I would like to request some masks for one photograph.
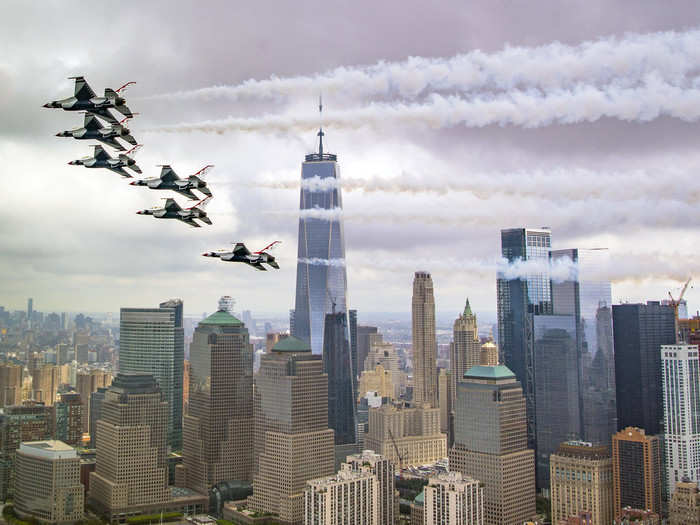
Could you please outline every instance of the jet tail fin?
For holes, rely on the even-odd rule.
[[[120,137],[130,144],[135,146],[139,144],[137,142],[136,140],[131,134]]]

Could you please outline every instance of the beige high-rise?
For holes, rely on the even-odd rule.
[[[446,472],[430,478],[428,484],[424,490],[424,513],[425,525],[484,525],[484,489],[480,482],[456,472]]]
[[[453,403],[456,396],[456,383],[463,378],[465,373],[472,367],[481,364],[481,345],[478,334],[477,321],[476,317],[472,312],[469,301],[467,298],[464,310],[454,322],[453,329],[453,340],[450,346],[450,358],[452,389],[452,397]]]
[[[74,448],[60,441],[49,440],[22,443],[16,455],[16,482],[14,496],[14,508],[20,517],[39,519],[42,523],[60,524],[82,520],[84,516],[84,488],[80,481],[80,460]]]
[[[60,383],[60,368],[54,365],[44,365],[33,370],[32,375],[33,380],[32,384],[33,398],[36,401],[42,402],[47,406],[51,406],[56,402],[59,383]]]
[[[167,483],[166,444],[168,421],[168,406],[156,381],[152,375],[135,373],[127,374],[119,373],[105,393],[101,408],[101,419],[97,422],[96,457],[96,470],[90,474],[89,501],[112,521],[120,520],[129,516],[161,509],[165,506],[169,498]]]
[[[378,510],[377,525],[394,525],[399,516],[399,508],[398,504],[399,498],[398,493],[395,488],[395,468],[394,463],[387,458],[370,450],[363,450],[362,453],[351,455],[347,457],[347,464],[352,470],[359,471],[367,469],[376,477],[378,482],[377,491],[377,504]]]
[[[614,508],[612,466],[612,458],[608,446],[594,446],[590,443],[573,441],[562,443],[556,453],[550,456],[550,485],[552,522],[556,524],[563,520],[585,511],[590,513],[590,525],[609,525],[614,519]]]
[[[399,469],[411,465],[421,465],[434,462],[447,456],[446,434],[440,432],[440,408],[421,407],[417,408],[406,408],[396,405],[386,404],[378,408],[369,408],[368,432],[365,438],[365,448],[373,450],[394,462]]]
[[[700,525],[700,494],[698,490],[698,484],[695,482],[680,482],[676,484],[676,490],[674,491],[669,504],[669,525]]]
[[[453,384],[453,374],[442,368],[440,368],[438,376],[438,390],[440,414],[440,426],[441,432],[447,434],[449,439],[453,407],[453,394],[452,390]]]
[[[364,361],[364,371],[370,371],[375,370],[377,366],[381,365],[384,369],[390,373],[392,383],[394,387],[394,392],[391,397],[398,399],[405,391],[406,385],[406,376],[405,371],[401,370],[399,357],[393,344],[383,341],[383,336],[379,333],[367,335],[369,343],[369,349]]]
[[[255,380],[255,392],[254,403],[255,425],[254,441],[257,460],[256,472],[253,483],[253,495],[247,500],[250,510],[276,514],[282,523],[301,524],[304,518],[304,491],[308,480],[333,475],[335,462],[334,432],[328,428],[328,376],[323,371],[322,355],[312,355],[310,345],[295,337],[290,336],[277,342],[271,352],[261,356],[260,368]]]
[[[394,386],[390,372],[384,369],[383,365],[377,365],[374,370],[369,371],[367,370],[363,371],[360,377],[358,389],[358,400],[364,397],[369,392],[376,392],[378,396],[395,399],[395,393]]]
[[[425,403],[434,408],[438,408],[437,383],[437,346],[435,322],[435,305],[432,279],[430,273],[420,271],[415,273],[413,284],[412,309],[412,339],[413,361],[413,398],[415,406],[420,406]]]
[[[89,406],[90,395],[95,392],[100,388],[108,387],[112,381],[112,377],[111,373],[97,369],[93,369],[85,372],[78,372],[76,375],[76,388],[81,398],[81,402],[83,406],[83,417],[82,422],[83,432],[89,432],[90,427],[89,416],[90,411]]]
[[[0,364],[0,407],[16,405],[21,404],[22,398],[22,378],[23,366],[6,363]]]
[[[253,348],[249,341],[248,330],[242,322],[225,311],[220,310],[199,323],[195,330],[190,348],[190,369],[189,402],[183,425],[183,466],[184,486],[206,495],[210,488],[221,481],[236,480],[252,480],[253,442]]]
[[[475,366],[466,373],[464,379],[458,382],[454,424],[454,446],[450,449],[449,460],[450,469],[478,480],[484,484],[484,524],[489,525],[520,525],[535,516],[535,475],[534,452],[527,448],[526,407],[521,385],[507,367],[500,365],[495,367]]]
[[[343,464],[340,471],[333,475],[308,481],[305,492],[304,525],[379,525],[378,516],[378,480],[367,466],[354,471],[349,464]]]
[[[484,366],[496,366],[499,364],[498,351],[498,346],[491,341],[488,341],[481,346],[481,360],[480,364]]]

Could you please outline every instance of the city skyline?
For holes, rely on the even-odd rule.
[[[700,17],[689,3],[669,11],[646,1],[631,7],[608,8],[606,18],[587,8],[550,12],[539,8],[447,5],[441,9],[413,6],[414,17],[396,16],[410,9],[388,2],[367,25],[359,6],[333,11],[312,5],[271,7],[279,19],[318,21],[336,35],[332,42],[293,24],[281,24],[274,37],[249,31],[267,8],[235,8],[222,4],[214,27],[182,41],[179,32],[191,34],[190,19],[205,15],[194,6],[173,14],[167,29],[152,23],[162,12],[157,3],[137,12],[127,6],[104,35],[89,20],[100,13],[77,13],[60,26],[49,22],[58,7],[4,3],[3,32],[11,43],[4,67],[2,142],[5,173],[23,173],[0,201],[4,252],[0,256],[4,297],[12,308],[23,308],[28,296],[43,310],[116,311],[120,306],[151,304],[174,292],[195,312],[206,311],[212,298],[220,296],[222,280],[250,310],[283,312],[293,306],[299,157],[315,150],[317,92],[324,91],[327,148],[342,155],[348,274],[351,304],[361,312],[374,308],[376,287],[382,286],[382,310],[406,311],[406,284],[415,270],[425,269],[435,276],[438,310],[458,313],[467,293],[477,314],[495,309],[495,289],[479,284],[496,273],[499,229],[547,224],[558,233],[553,248],[608,246],[615,258],[613,302],[665,298],[693,270],[692,232],[698,227],[690,198],[668,187],[690,185],[698,159],[694,143],[695,117],[647,107],[620,114],[624,101],[598,114],[564,114],[547,121],[546,96],[577,84],[606,90],[612,80],[644,87],[649,73],[674,84],[668,70],[679,71],[678,94],[694,94],[685,77]],[[84,73],[97,87],[135,81],[128,94],[130,105],[141,114],[129,124],[145,146],[138,159],[146,177],[154,175],[154,164],[169,163],[184,176],[212,162],[212,228],[195,231],[138,217],[132,212],[154,205],[159,197],[129,187],[115,177],[66,166],[66,161],[86,153],[85,145],[52,136],[59,130],[76,124],[72,114],[42,110],[41,103],[70,89],[66,76]],[[542,115],[536,126],[519,119],[519,108],[499,126],[490,113],[477,128],[473,122],[446,123],[430,99],[452,89],[435,81],[425,59],[407,59],[431,56],[436,68],[460,66],[463,101],[499,96],[515,100],[527,91],[511,84],[505,71],[519,56],[529,69],[522,82],[543,94],[521,118]],[[282,270],[252,277],[244,268],[208,264],[198,254],[236,240],[263,247],[272,238],[284,241],[276,254]],[[663,56],[640,67],[603,69],[595,59],[607,52],[622,64],[637,64],[629,49],[656,50]],[[225,117],[251,119],[248,133],[228,129],[209,135],[200,124],[208,119],[217,130]],[[554,59],[580,59],[581,69],[559,77],[542,68]],[[27,41],[12,20],[32,20],[42,37]],[[115,28],[135,18],[148,29],[126,39]],[[215,52],[209,48],[209,37],[225,19],[227,30]],[[416,103],[436,121],[429,127],[410,111]],[[61,35],[79,33],[92,44],[89,51]],[[690,312],[698,308],[700,291],[688,290]],[[197,124],[190,133],[165,128],[179,123]],[[149,72],[152,60],[163,65],[157,79]],[[442,98],[445,105],[462,111],[461,101]],[[406,125],[390,111],[406,107]],[[265,60],[247,52],[243,49],[265,49]],[[373,102],[386,118],[382,121],[368,109]],[[392,22],[392,39],[377,29]],[[287,58],[291,46],[302,50],[294,61]],[[118,52],[108,44],[112,40],[124,40]],[[665,207],[674,211],[660,216],[653,211]],[[475,68],[487,75],[486,80],[471,73]]]

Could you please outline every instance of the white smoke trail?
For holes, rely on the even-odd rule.
[[[547,275],[553,282],[575,281],[578,277],[578,264],[570,258],[566,257],[561,257],[556,259],[550,260],[541,258],[527,259],[528,260],[518,259],[510,262],[504,258],[499,259],[497,270],[499,277],[507,280],[524,279],[536,275]]]
[[[147,97],[170,101],[227,99],[235,101],[243,98],[292,98],[318,93],[364,99],[379,96],[413,99],[427,92],[457,92],[466,93],[483,90],[541,89],[546,90],[567,89],[580,82],[597,85],[619,82],[629,86],[650,73],[655,73],[672,83],[683,83],[686,76],[696,72],[700,63],[700,31],[696,29],[685,32],[663,32],[627,35],[622,38],[607,38],[571,46],[555,42],[541,47],[507,47],[499,52],[488,54],[478,50],[448,58],[411,57],[401,62],[379,62],[371,66],[341,67],[316,75],[281,78],[273,76],[265,80],[249,80],[234,86],[216,86]]]
[[[345,267],[346,263],[344,259],[336,258],[327,259],[317,258],[298,258],[298,262],[303,264],[307,264],[317,266],[343,267]]]
[[[330,221],[337,220],[343,217],[343,212],[342,208],[323,209],[316,207],[309,209],[304,209],[299,211],[298,214],[300,218],[309,218]],[[275,214],[280,214],[278,213],[272,213]],[[296,212],[293,213],[296,215]]]
[[[340,186],[340,181],[333,177],[328,177],[322,178],[318,176],[314,176],[307,179],[303,179],[301,182],[301,188],[307,190],[314,192],[321,192],[339,188]],[[297,188],[300,185],[296,184]]]
[[[666,82],[650,74],[639,87],[622,87],[612,85],[601,88],[589,85],[578,85],[571,88],[542,93],[538,91],[515,91],[496,96],[478,96],[466,98],[432,94],[426,103],[413,104],[395,103],[373,103],[359,108],[330,112],[324,118],[326,125],[336,128],[357,129],[364,127],[380,128],[392,123],[403,126],[421,125],[436,129],[459,126],[480,127],[495,125],[534,128],[554,124],[571,124],[596,121],[604,117],[636,122],[647,122],[662,116],[667,116],[694,123],[700,116],[700,87],[683,88]],[[192,132],[223,133],[240,131],[253,132],[271,132],[307,131],[318,126],[317,117],[307,114],[284,114],[250,118],[232,117],[220,120],[155,127],[146,131],[153,132],[184,133]]]

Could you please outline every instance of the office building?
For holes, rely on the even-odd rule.
[[[38,402],[41,402],[48,406],[52,406],[56,402],[58,389],[60,382],[60,369],[54,365],[46,364],[37,368],[32,371],[32,387],[33,395],[32,399]]]
[[[492,341],[488,341],[481,345],[480,364],[484,366],[497,366],[499,363],[499,358],[498,347]]]
[[[385,398],[396,399],[394,385],[392,379],[392,374],[381,365],[377,365],[373,370],[367,371],[363,371],[360,377],[358,389],[358,400],[365,397],[368,392],[376,392],[380,398]]]
[[[105,394],[107,390],[107,387],[100,387],[94,392],[90,394],[89,403],[89,424],[90,448],[95,448],[96,440],[96,430],[97,422],[101,418],[102,410],[102,404],[105,398]],[[110,379],[110,385],[111,383],[111,377]]]
[[[354,471],[361,471],[365,468],[377,478],[377,525],[393,525],[397,520],[399,515],[398,500],[398,493],[395,487],[395,468],[394,463],[387,458],[370,450],[364,450],[360,453],[352,455],[347,457],[347,464],[350,469]]]
[[[358,343],[357,348],[358,372],[359,376],[363,370],[368,370],[368,369],[365,365],[365,361],[370,350],[370,336],[378,334],[378,328],[373,326],[366,326],[358,325],[357,330],[357,337]],[[373,365],[369,370],[373,369]]]
[[[226,311],[219,310],[199,323],[195,329],[190,349],[190,399],[183,426],[183,458],[182,473],[184,486],[205,495],[217,483],[236,480],[252,480],[253,456],[253,350],[246,325]]]
[[[440,413],[440,430],[448,436],[448,446],[451,445],[451,424],[453,407],[452,378],[452,374],[443,368],[440,368],[438,375],[438,397]]]
[[[514,373],[504,365],[494,367],[476,366],[467,372],[462,380],[458,382],[454,422],[454,446],[450,449],[449,460],[450,470],[480,481],[484,487],[484,523],[488,525],[512,525],[531,520],[535,514],[535,469],[534,452],[527,447],[526,403],[521,386]]]
[[[596,445],[586,442],[571,441],[562,443],[556,453],[551,456],[550,467],[550,491],[552,523],[557,523],[570,517],[586,513],[589,521],[588,525],[609,525],[614,519],[613,476],[612,471],[612,458],[608,447],[604,445]]]
[[[425,521],[425,491],[423,490],[416,496],[414,500],[410,505],[410,525],[424,525]]]
[[[358,470],[351,469],[349,465],[344,464],[339,472],[330,476],[307,481],[305,490],[304,525],[378,525],[378,480],[367,467],[362,467]]]
[[[125,519],[129,516],[156,510],[160,512],[169,499],[167,483],[166,444],[168,424],[168,403],[152,375],[119,373],[106,392],[102,407],[102,417],[96,424],[96,470],[90,474],[89,502],[111,521]]]
[[[368,432],[365,437],[365,448],[373,450],[392,461],[399,468],[433,463],[447,456],[446,435],[440,432],[440,408],[432,408],[425,406],[410,408],[395,404],[385,404],[377,408],[369,408]]]
[[[621,510],[614,520],[613,525],[661,525],[661,520],[659,514],[650,510],[640,509],[634,509],[629,507]]]
[[[120,338],[119,371],[123,373],[151,374],[156,379],[170,410],[168,421],[168,445],[174,450],[181,450],[182,446],[183,369],[184,355],[183,305],[181,300],[176,299],[161,303],[160,308],[122,308],[120,312]]]
[[[426,272],[415,272],[413,284],[412,309],[412,338],[414,387],[413,392],[413,400],[416,407],[426,403],[433,408],[438,408],[437,383],[437,344],[435,328],[435,304],[432,279],[430,274]]]
[[[20,404],[22,400],[22,390],[23,368],[21,365],[6,363],[0,364],[0,407],[16,405]]]
[[[92,412],[90,405],[91,394],[102,388],[106,388],[111,384],[112,378],[111,373],[98,369],[92,369],[87,371],[77,372],[76,377],[76,388],[81,397],[81,402],[83,406],[83,432],[90,432],[92,434],[94,427],[91,422]]]
[[[352,364],[352,374],[354,391],[357,391],[357,383],[360,373],[360,364],[358,361],[358,334],[357,313],[357,309],[350,309],[348,312],[348,318],[350,342],[350,349]]]
[[[662,345],[660,351],[662,366],[662,373],[664,412],[665,481],[669,493],[673,492],[677,483],[684,480],[696,482],[700,481],[700,360],[698,354],[698,345]]]
[[[457,380],[463,378],[464,374],[474,366],[481,364],[481,343],[478,334],[477,321],[476,316],[472,313],[469,301],[467,298],[464,310],[453,323],[453,338],[450,348],[450,363],[452,399],[452,403],[456,394],[456,386]]]
[[[322,128],[319,132],[319,152],[306,155],[301,172],[300,216],[299,220],[296,292],[293,335],[310,344],[314,354],[321,355],[323,350],[324,323],[326,314],[332,313],[334,303],[336,312],[347,312],[347,280],[345,262],[344,228],[341,214],[342,200],[339,169],[336,155],[324,153]],[[325,212],[324,216],[318,215]]]
[[[619,516],[627,506],[632,509],[648,509],[655,513],[661,513],[662,483],[662,457],[661,444],[658,437],[646,435],[643,429],[628,427],[613,435],[612,441],[613,469],[613,478],[615,509],[615,517]]]
[[[0,499],[5,500],[12,497],[15,475],[15,458],[16,452],[22,442],[45,440],[51,439],[52,425],[52,409],[41,403],[26,400],[22,405],[5,407],[0,417]]]
[[[322,356],[312,353],[310,344],[295,337],[289,337],[279,341],[269,354],[262,354],[260,368],[255,380],[254,406],[255,424],[255,456],[257,460],[253,485],[253,495],[247,499],[250,510],[276,514],[279,520],[288,523],[301,523],[304,518],[304,491],[308,480],[332,475],[334,471],[334,432],[328,428],[328,376],[323,371]]]
[[[698,483],[689,481],[682,481],[677,484],[669,503],[669,525],[700,525],[700,494],[698,490]]]
[[[14,509],[18,516],[25,519],[34,519],[43,523],[60,524],[81,521],[84,517],[84,488],[80,481],[80,459],[75,449],[62,441],[33,441],[22,443],[16,455],[16,482],[14,496]]]
[[[484,490],[479,481],[463,476],[458,472],[446,472],[430,478],[428,483],[424,490],[424,513],[426,525],[482,525],[486,523],[484,517]]]
[[[54,404],[55,424],[55,435],[57,440],[74,447],[82,444],[82,423],[83,407],[81,401],[80,394],[73,392],[59,394],[59,400]]]
[[[355,377],[352,366],[352,357],[348,338],[347,315],[343,312],[333,313],[325,315],[325,324],[323,344],[323,360],[324,372],[328,377],[328,425],[334,432],[336,445],[346,445],[356,443],[356,424]]]
[[[618,430],[630,426],[644,429],[647,435],[656,435],[663,432],[663,400],[660,345],[676,344],[674,313],[673,307],[662,305],[657,301],[650,301],[645,304],[625,304],[613,306],[613,317],[618,425]]]

